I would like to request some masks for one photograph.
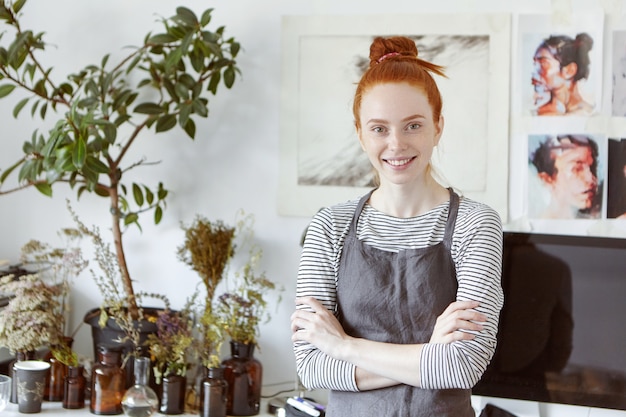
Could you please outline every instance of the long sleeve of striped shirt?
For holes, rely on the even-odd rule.
[[[452,244],[451,253],[456,268],[458,284],[457,300],[473,300],[481,302],[477,310],[487,315],[488,320],[483,329],[473,340],[456,342],[448,344],[425,344],[420,360],[420,375],[423,389],[471,388],[479,380],[495,351],[498,320],[503,301],[503,295],[500,280],[502,256],[502,224],[496,211],[485,205],[466,198],[461,198]],[[349,201],[320,211],[312,220],[307,231],[300,262],[296,293],[297,297],[312,296],[319,300],[326,308],[336,313],[337,309],[336,287],[339,266],[343,245],[357,202]],[[422,215],[408,219],[400,219],[385,215],[366,204],[359,218],[357,237],[365,243],[382,250],[395,251],[429,246],[442,241],[448,212],[447,202]],[[330,358],[313,345],[303,342],[295,342],[294,347],[298,374],[302,383],[309,389],[326,389],[344,391],[359,391],[355,379],[355,367],[351,363]]]

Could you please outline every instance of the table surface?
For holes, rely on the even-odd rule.
[[[84,409],[71,409],[73,410],[64,409],[61,402],[52,402],[44,401],[42,405],[42,409],[40,414],[50,417],[91,417],[95,415],[90,413],[88,403]],[[0,412],[1,417],[22,417],[26,415],[18,412],[18,408],[17,404],[9,403],[4,411]],[[261,417],[274,417],[274,415],[268,412],[267,404],[269,400],[263,399],[261,402],[261,412],[256,416]],[[184,414],[180,417],[189,416],[196,416],[196,414]],[[159,413],[155,413],[156,416],[163,416]]]

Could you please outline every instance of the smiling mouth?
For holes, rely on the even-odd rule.
[[[411,158],[395,159],[383,159],[386,163],[395,167],[399,167],[405,165],[409,163],[415,159],[415,157],[409,157]]]

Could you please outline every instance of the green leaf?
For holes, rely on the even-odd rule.
[[[154,200],[154,194],[148,187],[144,187],[145,193],[146,201],[148,205],[152,205]]]
[[[9,85],[5,84],[5,85],[0,86],[0,98],[2,98],[7,96],[17,87],[14,85]]]
[[[72,157],[72,161],[74,166],[79,169],[83,168],[86,158],[86,146],[85,142],[82,138],[78,138],[75,143],[73,148]]]
[[[170,34],[158,34],[153,36],[148,39],[148,43],[153,44],[166,44],[174,42],[178,39]]]
[[[161,221],[163,216],[163,209],[159,206],[158,205],[155,209],[154,216],[154,222],[157,226]]]
[[[196,131],[196,127],[195,122],[191,119],[189,119],[185,125],[184,130],[192,140],[193,139],[195,138]]]
[[[145,102],[147,103],[142,103],[135,107],[134,112],[142,114],[146,114],[153,115],[160,114],[164,113],[164,109],[162,107],[155,103],[151,103]]]
[[[195,14],[192,10],[183,6],[179,6],[176,10],[177,15],[175,16],[179,19],[185,24],[189,26],[195,26],[199,23]]]
[[[15,14],[19,13],[19,12],[25,4],[26,0],[17,0],[13,5],[13,11]]]
[[[89,155],[88,155],[86,159],[85,164],[89,169],[100,174],[107,174],[109,171],[109,167],[101,161],[93,156]]]
[[[24,162],[21,160],[19,161],[8,168],[4,171],[0,177],[0,184],[2,184],[11,173],[13,171]]]
[[[13,117],[16,118],[17,118],[20,112],[23,108],[28,102],[30,98],[24,98],[14,107],[13,112]]]
[[[137,205],[140,207],[144,204],[144,198],[143,193],[140,186],[133,182],[132,186],[134,199]]]
[[[233,86],[235,79],[235,71],[233,66],[230,66],[225,69],[224,74],[224,84],[225,84],[227,88],[231,88]]]
[[[208,90],[212,92],[214,94],[216,94],[219,83],[221,79],[221,74],[219,71],[215,71],[212,75],[208,86]]]
[[[34,185],[36,187],[38,191],[47,196],[50,197],[52,196],[52,188],[50,184],[44,183],[38,183]]]
[[[136,213],[128,213],[124,218],[124,223],[125,225],[129,225],[133,223],[137,223],[138,219],[138,214]]]
[[[164,132],[169,130],[176,126],[176,115],[172,114],[167,114],[158,118],[156,126],[156,132]]]
[[[202,15],[201,18],[200,23],[202,27],[203,27],[207,26],[210,22],[211,18],[211,14],[214,9],[212,8],[208,8],[210,9],[205,10]]]

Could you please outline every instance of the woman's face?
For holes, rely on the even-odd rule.
[[[597,178],[591,168],[594,162],[592,151],[588,146],[578,146],[564,150],[556,154],[555,161],[556,174],[553,177],[551,183],[554,198],[571,207],[580,210],[587,209],[591,207],[597,191]]]
[[[560,62],[552,55],[548,49],[544,48],[539,48],[536,52],[533,59],[534,63],[534,68],[532,76],[532,83],[536,92],[540,94],[554,90],[566,84],[568,80],[562,74]]]
[[[381,183],[406,184],[424,180],[428,169],[432,153],[441,136],[443,125],[443,118],[434,123],[432,109],[423,91],[406,83],[386,83],[377,85],[365,93],[362,98],[360,114],[360,129],[357,131],[361,145],[379,176]]]

